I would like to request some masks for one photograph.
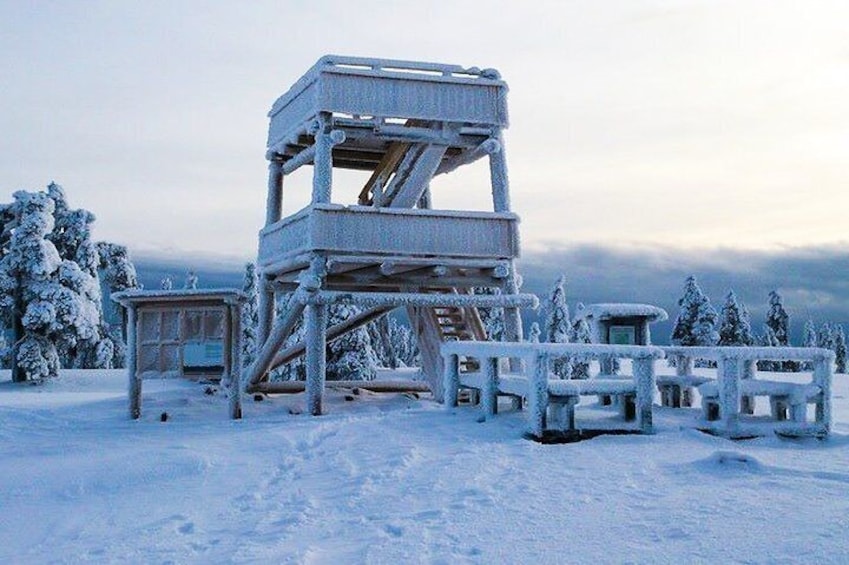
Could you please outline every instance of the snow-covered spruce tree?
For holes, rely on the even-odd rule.
[[[139,288],[137,273],[125,246],[107,242],[99,242],[96,244],[99,257],[100,276],[104,287],[109,294]],[[101,333],[109,336],[112,343],[113,354],[112,363],[112,368],[124,368],[126,358],[126,330],[127,316],[126,309],[116,302],[108,301],[109,316],[105,316],[101,328]]]
[[[575,320],[572,325],[572,330],[570,338],[572,343],[581,344],[587,344],[591,343],[591,333],[585,318],[581,317]],[[572,368],[571,379],[586,379],[590,377],[590,363],[588,359],[577,356],[572,360]]]
[[[8,369],[10,366],[11,354],[11,350],[7,341],[6,336],[6,329],[0,325],[0,369]]]
[[[846,339],[844,329],[841,324],[835,324],[832,329],[832,341],[834,346],[833,350],[835,354],[835,372],[843,374],[847,373],[847,350]]]
[[[771,327],[765,324],[763,328],[764,334],[757,339],[759,346],[766,347],[779,347],[779,342],[774,332]],[[757,362],[757,369],[763,371],[770,371],[772,372],[781,370],[781,362],[761,360]]]
[[[504,312],[502,307],[494,307],[492,308],[477,308],[486,334],[489,341],[502,341],[505,329],[504,322]],[[501,289],[488,287],[475,287],[473,290],[474,294],[495,296],[501,294]]]
[[[61,260],[54,244],[46,238],[53,228],[54,202],[44,192],[32,193],[20,191],[14,194],[16,209],[16,226],[10,239],[8,251],[0,267],[0,277],[4,290],[11,290],[11,301],[7,295],[4,306],[10,305],[16,341],[13,352],[12,375],[14,382],[49,377],[58,375],[59,359],[55,345],[48,338],[48,334],[55,320],[56,310],[53,304],[40,298],[38,290],[45,290],[56,285],[55,279]]]
[[[814,348],[818,347],[817,342],[817,334],[814,322],[809,318],[805,323],[803,329],[802,347],[809,348]],[[806,371],[813,371],[813,362],[807,361],[803,363],[802,369]]]
[[[395,318],[389,317],[389,338],[399,366],[408,367],[414,367],[420,364],[419,352],[416,339],[410,327],[405,324],[398,322]]]
[[[530,327],[528,336],[527,341],[531,343],[540,343],[541,330],[539,325],[537,322],[533,322]]]
[[[242,291],[247,297],[242,307],[240,320],[241,326],[241,362],[243,367],[248,367],[255,359],[257,344],[257,332],[259,323],[258,312],[258,281],[255,264],[249,261],[245,266],[245,271]]]
[[[160,282],[160,286],[161,290],[172,290],[173,286],[173,282],[170,276],[165,276]]]
[[[189,290],[194,290],[198,288],[198,278],[194,271],[188,271],[184,285],[184,289]]]
[[[732,289],[726,297],[726,301],[720,313],[720,324],[718,345],[723,346],[748,346],[753,344],[754,342],[747,314],[745,312],[745,308],[740,305],[735,294]]]
[[[769,308],[766,319],[766,325],[770,327],[779,345],[783,347],[789,345],[789,317],[783,306],[782,299],[779,293],[775,289],[769,293]]]
[[[342,335],[329,343],[328,350],[326,378],[330,380],[374,380],[377,363],[368,332],[365,327],[361,326]],[[328,326],[332,327],[360,313],[356,306],[345,304],[334,304],[329,307]]]
[[[542,336],[542,340],[547,343],[568,343],[571,329],[568,306],[565,297],[565,276],[560,276],[551,291],[545,306],[545,318]],[[568,379],[571,373],[571,360],[567,357],[556,357],[552,363],[552,371],[557,378]]]
[[[54,182],[47,187],[47,193],[54,202],[55,206],[54,215],[55,225],[48,237],[54,244],[63,259],[76,262],[82,271],[93,277],[97,277],[100,260],[100,254],[97,246],[91,239],[91,228],[96,218],[94,214],[84,209],[70,209],[63,188]]]
[[[674,345],[691,346],[710,346],[716,344],[719,338],[716,326],[718,316],[710,301],[698,285],[695,276],[689,276],[685,282],[684,294],[678,301],[680,309],[674,325],[671,341]]]
[[[367,324],[366,326],[375,356],[376,362],[378,366],[394,369],[398,368],[399,364],[398,358],[389,335],[390,329],[389,315],[385,314]]]

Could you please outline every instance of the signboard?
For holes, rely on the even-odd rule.
[[[183,367],[219,367],[224,365],[224,343],[220,339],[215,341],[195,342],[185,343],[183,347]]]
[[[609,330],[609,344],[618,345],[635,345],[636,341],[635,328],[634,326],[611,326]]]

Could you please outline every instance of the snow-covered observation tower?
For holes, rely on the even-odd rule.
[[[249,392],[264,390],[267,371],[300,355],[306,355],[307,410],[320,415],[324,383],[326,342],[402,306],[407,309],[422,353],[423,371],[437,400],[443,396],[440,343],[446,340],[486,340],[477,307],[504,308],[505,340],[520,341],[522,334],[519,308],[535,305],[535,296],[519,294],[514,259],[519,256],[518,218],[510,209],[509,188],[502,130],[507,127],[506,85],[495,70],[406,61],[325,56],[272,105],[266,155],[269,165],[266,226],[259,233],[258,269],[262,280],[257,358],[244,379]],[[432,209],[430,182],[436,175],[448,174],[483,157],[489,159],[492,212]],[[312,164],[312,196],[309,205],[283,219],[284,176]],[[365,185],[353,187],[357,202],[335,202],[334,170],[348,169],[371,172]],[[362,312],[338,325],[326,329],[327,305],[341,302],[358,305]],[[303,313],[306,341],[280,350]],[[293,292],[286,310],[275,320],[274,295],[281,292]],[[490,294],[472,294],[475,286],[501,290]]]

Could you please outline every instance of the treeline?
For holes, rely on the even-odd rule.
[[[795,345],[803,347],[822,347],[835,352],[835,369],[837,373],[846,373],[847,359],[846,339],[843,325],[825,322],[818,329],[812,320],[806,320],[801,344],[792,344],[790,338],[790,318],[784,307],[781,295],[775,290],[770,292],[768,298],[768,310],[765,323],[760,333],[753,332],[749,311],[732,290],[728,292],[724,304],[718,313],[697,283],[695,275],[686,278],[683,295],[678,301],[680,309],[674,324],[671,340],[674,345],[691,346],[749,346],[790,347]],[[783,362],[761,361],[758,366],[760,370],[783,371],[795,371],[809,369],[795,362]]]
[[[102,289],[109,293],[138,287],[136,272],[125,247],[107,242],[92,242],[91,231],[96,216],[87,210],[71,208],[61,186],[51,183],[44,192],[19,191],[14,193],[12,203],[0,204],[0,365],[11,368],[14,382],[56,376],[60,368],[111,368],[124,366],[126,350],[120,306],[110,304],[108,308],[116,308],[110,316],[104,314]]]

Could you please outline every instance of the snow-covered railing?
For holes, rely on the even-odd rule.
[[[776,432],[789,435],[827,435],[831,425],[831,391],[833,352],[819,348],[769,347],[673,347],[663,347],[667,357],[675,361],[676,375],[659,375],[657,381],[665,405],[688,405],[692,387],[697,386],[702,397],[705,425],[708,429],[724,435],[735,436],[761,435],[766,432]],[[757,361],[797,361],[810,363],[813,367],[810,383],[797,383],[757,379]],[[772,418],[769,422],[741,420],[741,416],[754,415],[754,396],[769,396]],[[694,361],[698,359],[717,362],[715,381],[693,374]],[[815,404],[814,422],[807,422],[807,406],[810,402]]]
[[[338,56],[329,55],[322,58],[285,93],[276,100],[269,113],[270,125],[267,145],[270,149],[300,130],[321,112],[359,116],[369,116],[382,124],[384,118],[398,118],[428,120],[443,120],[466,124],[479,124],[503,127],[507,125],[506,93],[507,87],[496,70],[435,63]]]
[[[525,397],[528,403],[528,433],[539,439],[545,430],[550,406],[553,418],[562,419],[558,423],[569,429],[574,427],[574,406],[582,395],[609,395],[619,398],[624,417],[630,416],[628,406],[633,406],[633,418],[639,431],[648,432],[652,431],[652,405],[654,386],[654,361],[664,357],[663,351],[658,347],[591,344],[568,344],[458,341],[445,343],[440,350],[445,362],[444,385],[446,407],[457,406],[460,387],[480,389],[484,414],[488,416],[496,413],[498,395]],[[600,376],[584,380],[549,379],[550,360],[561,357],[568,357],[585,361],[614,358],[632,360],[633,377],[622,375],[611,378]],[[500,374],[500,359],[519,358],[524,360],[527,369],[523,375]],[[460,357],[478,358],[482,373],[460,374]],[[566,423],[562,421],[565,411]]]

